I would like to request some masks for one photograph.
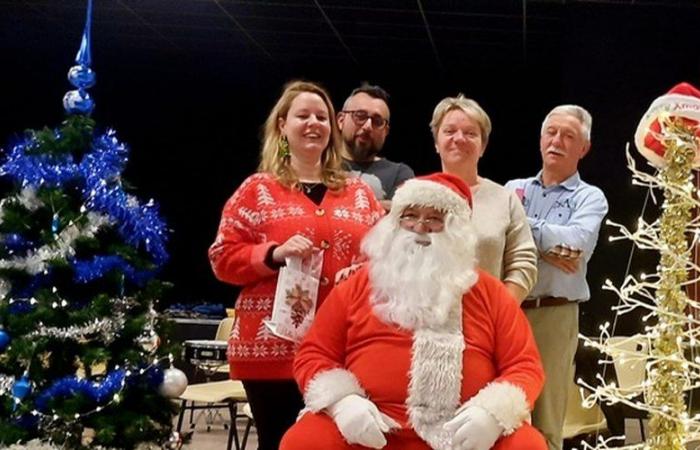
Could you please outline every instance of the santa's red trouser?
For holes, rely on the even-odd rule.
[[[350,445],[343,438],[333,420],[325,414],[307,413],[286,432],[280,445],[280,450],[357,450],[367,448],[359,445]],[[513,433],[498,440],[491,450],[547,450],[547,446],[543,437],[535,428],[528,424],[524,424]],[[382,450],[430,450],[430,447],[411,430],[403,430],[387,435],[387,444]]]

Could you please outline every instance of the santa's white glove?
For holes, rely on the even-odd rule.
[[[451,420],[444,425],[444,429],[452,434],[452,450],[489,450],[503,433],[504,429],[489,412],[482,408],[477,406],[470,406],[460,412]]]
[[[392,428],[400,426],[394,420],[379,411],[375,404],[369,400],[356,394],[350,394],[325,409],[334,420],[340,432],[347,442],[351,444],[357,444],[376,449],[382,449],[387,443],[384,434]]]

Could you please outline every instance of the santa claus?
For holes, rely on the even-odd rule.
[[[333,290],[326,299],[296,357],[293,372],[304,396],[306,409],[283,439],[280,450],[349,449],[365,448],[413,450],[424,449],[489,449],[546,450],[545,440],[526,420],[544,381],[540,358],[526,317],[500,281],[475,267],[474,247],[475,239],[470,222],[471,193],[459,178],[441,173],[409,180],[395,192],[391,212],[374,227],[362,242],[369,264]]]

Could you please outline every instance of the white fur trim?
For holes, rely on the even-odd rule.
[[[457,302],[444,329],[439,331],[432,329],[420,329],[414,332],[412,350],[412,356],[408,391],[407,406],[409,420],[416,433],[435,450],[448,450],[452,448],[452,437],[442,426],[453,417],[455,411],[459,405],[462,381],[463,355],[465,344],[461,324],[461,302]]]
[[[658,154],[646,146],[644,141],[649,132],[649,128],[655,120],[660,120],[664,115],[681,117],[693,120],[700,121],[700,99],[691,96],[680,94],[666,94],[655,99],[646,113],[645,113],[638,126],[635,135],[635,143],[640,153],[652,163],[656,167],[662,167],[666,165],[663,155]],[[697,153],[693,162],[693,167],[697,168],[700,167],[700,153]]]
[[[462,215],[469,217],[471,214],[471,210],[466,200],[450,188],[437,182],[418,179],[409,179],[397,189],[393,198],[391,212],[396,211],[396,214],[401,214],[406,207],[411,206],[426,206],[433,207],[451,213]]]
[[[360,385],[356,377],[348,370],[338,368],[317,373],[307,385],[304,395],[304,398],[307,409],[314,412],[318,412],[329,406],[348,395],[355,394],[365,396],[365,391]]]
[[[502,381],[491,383],[479,391],[479,393],[467,401],[459,408],[458,413],[470,406],[477,406],[483,408],[491,414],[505,430],[503,435],[508,435],[512,433],[528,419],[530,414],[530,410],[526,395],[523,389],[509,382]]]

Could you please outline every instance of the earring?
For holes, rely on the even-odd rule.
[[[289,145],[287,137],[285,135],[281,135],[278,141],[278,153],[279,157],[284,158],[289,157],[290,153]]]

